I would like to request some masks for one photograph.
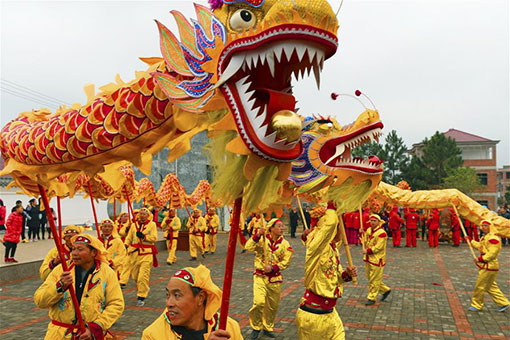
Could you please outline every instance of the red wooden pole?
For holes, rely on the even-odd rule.
[[[234,263],[237,237],[239,230],[239,226],[242,203],[242,197],[235,199],[233,211],[233,216],[231,228],[229,235],[227,253],[223,286],[222,305],[221,303],[219,326],[220,329],[226,330],[226,326],[229,308]]]
[[[114,197],[113,206],[113,219],[115,222],[116,218],[116,200]]]
[[[95,206],[92,191],[90,181],[88,183],[89,194],[91,202],[94,218],[96,226],[97,236],[99,239],[100,237],[99,225],[98,221]]]
[[[189,216],[190,218],[191,216],[191,215],[189,211],[187,206],[186,205],[184,206]]]
[[[62,226],[61,209],[61,201],[60,197],[57,196],[57,207],[58,217],[59,231],[58,229],[60,239],[62,239]]]
[[[57,233],[56,226],[49,208],[49,203],[46,191],[41,185],[38,185],[39,190],[44,204],[51,232],[53,236],[55,243],[61,262],[62,267],[65,272],[69,271],[68,265],[64,255],[63,246]],[[78,324],[80,334],[86,331],[85,325],[77,298],[75,290],[72,284],[67,288],[70,293]]]

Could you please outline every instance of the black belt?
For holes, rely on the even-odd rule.
[[[333,312],[333,309],[328,309],[328,310],[312,308],[305,305],[301,305],[300,308],[300,309],[310,313],[317,314],[328,314]]]

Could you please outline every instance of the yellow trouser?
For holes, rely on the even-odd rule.
[[[192,258],[196,258],[197,257],[197,253],[204,254],[203,243],[202,237],[197,235],[190,235],[189,238],[189,251]]]
[[[502,307],[510,304],[509,300],[505,297],[498,286],[496,282],[496,278],[498,274],[498,271],[488,271],[480,268],[478,278],[476,282],[472,298],[471,305],[472,306],[478,309],[482,309],[484,304],[484,297],[487,292],[491,298],[499,306],[497,307]]]
[[[296,322],[299,340],[314,340],[318,339],[331,340],[345,340],[345,333],[343,324],[335,308],[330,314],[315,314],[299,309],[298,310],[296,316]]]
[[[245,248],[241,242],[241,239],[239,235],[238,236],[238,243],[240,247],[241,250],[245,250]],[[241,229],[240,231],[239,229],[239,233],[242,233]]]
[[[368,294],[367,299],[374,301],[376,300],[378,294],[384,294],[391,289],[382,282],[383,277],[383,273],[384,267],[375,266],[365,262],[365,272],[369,283],[368,288]]]
[[[138,252],[134,252],[130,254],[130,264],[132,268],[131,275],[135,282],[137,286],[137,297],[147,298],[149,291],[150,274],[153,263],[153,254],[145,255],[138,255]]]
[[[263,329],[267,331],[273,331],[275,317],[277,313],[280,300],[281,288],[281,283],[269,283],[267,276],[262,276],[254,275],[253,296],[253,305],[249,312],[249,319],[251,328],[255,330],[259,330]]]
[[[120,270],[120,278],[119,283],[122,284],[126,285],[128,282],[131,275],[132,269],[131,256],[127,255],[121,269]]]
[[[168,240],[166,242],[167,247],[168,251],[167,263],[174,263],[177,259],[175,255],[176,253],[177,243],[177,239],[173,239],[172,241]]]
[[[212,235],[211,234],[207,234],[206,237],[206,251],[216,252],[216,234]]]

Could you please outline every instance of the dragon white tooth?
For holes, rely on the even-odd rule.
[[[229,63],[224,71],[221,75],[219,81],[214,85],[214,89],[220,86],[226,82],[229,79],[240,69],[244,62],[245,56],[245,54],[241,53],[242,54],[237,54],[232,57]]]
[[[317,64],[313,64],[313,71],[317,87],[317,89],[321,90],[320,89],[320,72],[319,68]]]
[[[299,62],[300,60],[301,62],[306,51],[307,50],[306,45],[298,44],[296,44],[295,50],[296,50]]]
[[[291,60],[292,54],[294,50],[294,46],[293,45],[285,44],[284,43],[283,48],[288,62],[289,61]]]
[[[314,59],[316,55],[317,51],[317,49],[313,47],[308,47],[307,49],[310,63],[314,63]]]
[[[274,50],[274,54],[278,62],[279,63],[280,63],[282,54],[283,52],[283,46],[279,45],[281,46],[276,46],[276,48]]]
[[[266,60],[266,55],[265,53],[261,53],[260,55],[259,53],[260,63],[261,61],[261,66],[265,64]]]
[[[335,154],[331,157],[331,158],[326,161],[326,165],[327,164],[333,160],[335,158],[343,154],[345,150],[345,146],[343,143],[336,146]]]
[[[267,61],[270,72],[272,77],[274,78],[275,74],[275,66],[274,57],[273,53],[271,53],[267,55]]]

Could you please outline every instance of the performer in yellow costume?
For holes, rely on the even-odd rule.
[[[262,215],[260,213],[256,213],[250,221],[248,225],[248,230],[252,233],[257,229],[261,228],[264,229],[265,229],[266,222]]]
[[[252,329],[251,339],[256,339],[262,330],[265,336],[272,338],[275,337],[273,332],[274,322],[278,309],[283,279],[281,272],[290,265],[292,253],[294,252],[288,241],[283,238],[283,223],[278,219],[273,219],[267,224],[266,229],[261,228],[256,230],[253,235],[246,243],[246,250],[255,252],[253,296],[253,305],[249,312],[250,325]]]
[[[298,332],[298,339],[303,340],[315,340],[319,339],[338,340],[346,339],[343,324],[335,308],[338,299],[343,295],[343,283],[351,281],[353,276],[357,275],[357,267],[348,267],[345,272],[340,263],[341,234],[338,230],[338,216],[335,210],[329,209],[324,211],[317,224],[311,232],[306,230],[304,240],[306,245],[305,272],[304,284],[306,289],[296,316],[296,321]]]
[[[197,254],[200,253],[205,258],[203,235],[207,228],[205,219],[201,215],[201,210],[195,208],[192,215],[188,220],[187,225],[189,233],[189,250],[191,258],[190,260],[197,260]]]
[[[126,250],[124,244],[118,235],[119,234],[114,233],[114,223],[111,219],[106,219],[101,222],[100,226],[101,234],[101,238],[100,240],[103,244],[108,254],[108,260],[111,268],[116,272],[119,279],[126,261]]]
[[[177,271],[170,280],[166,288],[166,309],[151,325],[144,330],[141,340],[156,340],[203,339],[216,339],[243,340],[238,322],[230,318],[227,318],[226,330],[218,330],[219,310],[221,303],[222,291],[212,281],[209,269],[201,265],[195,268],[188,267]]]
[[[167,264],[170,265],[177,261],[176,254],[178,235],[179,237],[179,231],[181,228],[181,222],[180,218],[176,214],[175,209],[171,208],[168,212],[168,216],[163,220],[162,225],[165,231],[164,236],[165,237],[168,251]]]
[[[60,264],[60,259],[58,255],[58,251],[56,247],[53,247],[48,253],[42,263],[39,271],[41,280],[45,281],[48,276],[54,268]],[[72,237],[79,234],[83,232],[83,228],[78,226],[69,225],[64,228],[62,232],[64,243],[63,250],[64,248],[64,255],[69,264],[71,263],[71,258],[70,254],[72,245],[71,241]]]
[[[384,221],[377,214],[371,214],[369,220],[370,226],[364,237],[364,241],[365,249],[363,249],[366,275],[369,282],[367,300],[364,305],[374,305],[378,294],[382,294],[381,301],[385,301],[391,292],[390,288],[383,283],[383,272],[385,264],[386,251],[387,235],[383,228]]]
[[[138,214],[138,220],[130,230],[125,242],[129,258],[127,263],[131,270],[131,274],[137,285],[137,306],[144,306],[146,297],[148,296],[149,290],[150,274],[152,266],[158,267],[156,255],[158,253],[154,243],[157,241],[157,228],[155,222],[152,221],[152,216],[148,209],[142,207]],[[120,282],[125,285],[128,282]]]
[[[62,266],[56,267],[41,286],[37,289],[34,295],[34,302],[40,308],[48,308],[51,321],[44,339],[50,340],[67,339],[78,339],[75,311],[68,290],[69,286],[73,284],[85,323],[87,327],[84,333],[79,335],[79,339],[103,339],[106,332],[119,318],[122,314],[124,309],[124,301],[116,273],[108,266],[107,254],[101,242],[92,235],[75,235],[72,239],[73,246],[72,251],[73,268],[68,272],[63,272]]]
[[[220,223],[219,217],[216,213],[216,210],[213,208],[209,208],[208,212],[205,217],[207,228],[206,234],[205,249],[206,253],[210,251],[213,255],[216,249],[216,237]]]
[[[486,292],[498,306],[498,311],[503,312],[510,308],[510,302],[502,293],[496,282],[499,269],[498,256],[500,252],[502,245],[500,237],[495,234],[492,229],[492,225],[490,221],[481,221],[480,228],[485,234],[480,241],[470,240],[471,244],[480,251],[480,255],[475,262],[479,269],[478,278],[476,282],[470,306],[467,310],[474,311],[480,311],[483,307]]]
[[[126,212],[122,212],[119,216],[117,220],[117,232],[123,242],[124,242],[126,238],[132,224],[129,219],[129,214]]]

